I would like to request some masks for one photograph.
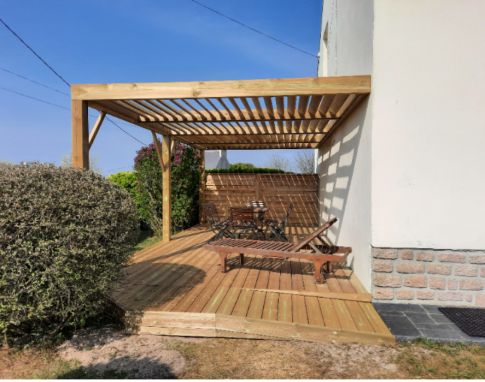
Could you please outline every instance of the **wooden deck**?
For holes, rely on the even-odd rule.
[[[127,267],[121,283],[113,293],[113,299],[132,319],[132,324],[138,332],[168,335],[245,338],[297,339],[319,342],[333,340],[345,342],[384,343],[394,343],[394,338],[371,304],[369,295],[350,271],[341,269],[326,278],[324,283],[316,285],[312,272],[312,263],[294,260],[288,261],[248,257],[244,266],[240,268],[236,256],[228,261],[233,268],[225,273],[221,273],[217,255],[201,247],[213,234],[202,227],[195,227],[177,234],[170,243],[159,243],[135,254],[131,265]],[[304,228],[291,228],[291,233],[300,235],[309,231]]]

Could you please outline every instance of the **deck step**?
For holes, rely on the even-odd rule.
[[[395,340],[393,336],[359,331],[336,330],[322,327],[284,322],[258,319],[251,319],[220,314],[206,313],[164,312],[148,311],[142,316],[137,333],[142,334],[200,337],[212,337],[285,340],[303,340],[313,342],[327,342],[332,341],[348,343],[360,342],[367,343],[393,344]]]

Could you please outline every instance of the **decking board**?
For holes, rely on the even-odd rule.
[[[281,338],[323,341],[328,340],[372,342],[393,342],[394,338],[371,304],[364,299],[353,301],[346,296],[365,296],[366,291],[350,270],[338,269],[333,275],[327,275],[323,284],[315,284],[312,264],[304,260],[295,259],[285,260],[246,256],[244,266],[240,266],[237,254],[228,259],[228,271],[222,274],[217,255],[203,248],[203,244],[213,235],[202,227],[194,227],[177,235],[168,243],[158,243],[135,254],[126,269],[119,285],[112,294],[113,300],[127,312],[140,312],[140,331],[168,335],[180,335],[249,338]],[[309,232],[309,228],[293,226],[291,233],[301,236]],[[317,294],[332,292],[323,298]]]

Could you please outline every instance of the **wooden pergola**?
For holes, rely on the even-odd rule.
[[[332,77],[223,81],[153,83],[79,84],[71,86],[72,106],[72,166],[78,168],[89,169],[89,150],[107,113],[108,114],[151,131],[161,161],[163,180],[163,241],[170,241],[170,156],[172,139],[192,146],[202,151],[208,149],[293,149],[316,148],[327,139],[330,135],[363,99],[371,92],[371,76],[352,76],[347,77]],[[88,106],[101,112],[90,132],[88,124]],[[162,134],[161,143],[156,134]]]

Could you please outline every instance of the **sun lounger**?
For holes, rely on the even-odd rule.
[[[291,258],[308,260],[314,263],[314,274],[316,282],[322,282],[322,277],[321,273],[323,265],[328,264],[328,271],[331,271],[331,263],[344,263],[351,252],[351,247],[344,247],[331,245],[323,234],[338,220],[334,217],[297,243],[293,243],[242,239],[232,239],[230,238],[213,241],[205,245],[204,247],[219,254],[221,261],[221,271],[225,273],[227,266],[227,257],[231,254],[239,254],[240,264],[244,266],[244,256],[249,255],[266,257],[287,259]]]

